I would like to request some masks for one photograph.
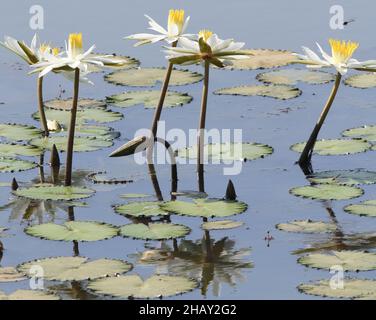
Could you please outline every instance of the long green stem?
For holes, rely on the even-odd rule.
[[[49,136],[49,132],[47,124],[47,121],[45,113],[43,97],[43,77],[38,77],[37,83],[37,87],[38,103],[39,113],[42,130],[44,131],[44,135],[47,137]]]
[[[76,68],[75,70],[74,85],[74,91],[73,102],[71,110],[71,115],[68,135],[67,148],[66,165],[65,182],[65,186],[71,186],[72,180],[72,168],[73,156],[74,140],[76,120],[77,108],[78,103],[79,87],[80,69]]]
[[[205,192],[204,181],[204,132],[206,120],[207,102],[208,95],[209,77],[210,63],[206,59],[205,64],[205,71],[203,87],[201,108],[199,124],[198,143],[197,142],[198,147],[197,152],[197,168],[198,176],[199,192]]]
[[[333,88],[329,97],[325,105],[315,126],[308,140],[298,161],[300,166],[305,167],[310,164],[311,158],[316,141],[319,133],[329,111],[331,107],[337,93],[341,80],[341,74],[337,73],[336,79]]]

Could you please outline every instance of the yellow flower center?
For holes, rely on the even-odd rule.
[[[83,51],[82,33],[73,34],[75,33],[69,35],[69,48],[74,57],[75,56],[82,53]]]
[[[209,30],[203,29],[205,30],[201,30],[198,35],[199,35],[199,38],[202,38],[206,43],[211,36],[212,36],[213,32]]]
[[[50,46],[44,43],[40,45],[39,50],[41,54],[42,52],[42,54],[46,52],[46,51],[50,49]]]
[[[170,11],[169,9],[168,24],[168,29],[170,30],[173,24],[178,26],[179,33],[182,29],[184,24],[184,17],[185,13],[184,10],[175,10],[171,9]]]
[[[336,63],[347,63],[348,61],[352,56],[354,52],[358,47],[359,43],[348,41],[349,42],[332,39],[329,39],[329,43],[331,47],[332,51],[332,56]]]
[[[58,55],[60,50],[58,49],[60,48],[55,48],[57,47],[53,48],[52,49],[52,53],[55,57],[56,56]]]

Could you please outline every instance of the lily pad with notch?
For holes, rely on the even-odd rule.
[[[149,240],[163,240],[180,238],[188,235],[192,230],[188,227],[180,224],[166,223],[154,222],[147,225],[142,223],[134,223],[125,225],[120,228],[120,235],[124,237],[128,237],[136,239]]]
[[[169,212],[165,211],[160,208],[160,202],[154,201],[144,201],[140,202],[132,202],[127,204],[119,205],[115,206],[114,211],[115,209],[115,212],[125,216],[141,217],[145,217],[162,216],[169,215]]]
[[[281,69],[265,73],[261,73],[256,76],[256,79],[260,81],[268,84],[283,85],[295,85],[299,82],[302,82],[310,84],[325,84],[335,80],[335,75],[326,72],[309,70],[305,69]]]
[[[318,185],[297,187],[290,189],[290,193],[296,196],[306,198],[320,200],[346,200],[354,198],[361,196],[365,192],[360,188],[351,186],[328,184],[320,184]]]
[[[35,200],[53,200],[57,201],[62,200],[67,201],[84,199],[89,197],[93,195],[95,191],[87,188],[82,187],[66,186],[59,186],[49,185],[45,186],[34,186],[26,188],[21,188],[14,191],[14,194],[21,197],[24,197]]]

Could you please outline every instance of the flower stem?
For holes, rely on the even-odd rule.
[[[336,79],[330,95],[325,105],[315,126],[308,140],[298,161],[300,166],[305,167],[310,164],[311,159],[314,147],[319,133],[329,111],[337,93],[341,80],[341,74],[337,73]]]
[[[47,124],[47,121],[44,108],[43,95],[43,77],[39,77],[37,81],[37,90],[38,100],[39,114],[40,118],[41,126],[44,132],[44,136],[48,137],[49,136],[49,132]]]
[[[71,110],[71,116],[69,128],[67,146],[66,167],[65,182],[65,186],[71,186],[72,178],[72,170],[73,154],[74,140],[76,120],[77,109],[78,101],[79,87],[80,69],[76,67],[75,71],[74,84],[74,91],[73,102]]]
[[[202,96],[201,110],[199,123],[198,144],[197,142],[198,147],[197,154],[197,168],[198,176],[199,192],[205,192],[204,189],[204,161],[204,132],[206,120],[207,102],[208,95],[209,77],[209,72],[210,64],[208,60],[205,60],[205,71],[203,87]]]

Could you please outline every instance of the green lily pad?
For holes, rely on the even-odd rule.
[[[354,154],[367,151],[371,148],[371,144],[363,140],[359,139],[329,139],[327,140],[318,140],[315,145],[314,149],[314,153],[320,155],[345,155]],[[301,153],[305,146],[306,142],[301,142],[303,143],[298,143],[291,146],[291,150]]]
[[[18,290],[9,295],[6,295],[6,294],[0,291],[0,300],[53,300],[60,300],[60,297],[52,293],[44,291],[36,290]]]
[[[366,200],[368,201],[364,201],[357,204],[351,204],[345,207],[344,210],[349,213],[361,216],[376,217],[376,200]]]
[[[38,164],[34,162],[12,158],[4,157],[0,157],[0,171],[1,173],[12,172],[17,172],[32,169],[38,166]]]
[[[162,216],[170,214],[159,207],[160,203],[158,202],[133,202],[127,204],[119,205],[115,207],[115,212],[125,216],[143,217]]]
[[[116,121],[120,120],[124,117],[121,113],[112,111],[104,108],[87,108],[82,110],[78,110],[76,118],[77,125],[84,124],[89,121],[101,123],[107,123]],[[51,120],[55,120],[67,128],[69,124],[70,120],[70,112],[66,111],[51,109],[46,109],[45,111],[47,119]],[[39,120],[39,113],[37,112],[32,115],[35,120]]]
[[[247,210],[247,204],[243,202],[235,201],[231,201],[211,199],[194,199],[193,202],[175,201],[171,201],[161,204],[161,209],[176,214],[189,216],[200,217],[212,218],[217,217],[225,217],[233,215],[242,213]]]
[[[123,93],[107,97],[107,103],[119,107],[129,107],[139,105],[144,105],[145,108],[156,108],[160,97],[161,92],[157,90],[152,90],[148,91],[130,91]],[[168,91],[165,98],[163,106],[165,108],[181,106],[190,103],[193,99],[189,94],[172,91]]]
[[[95,280],[89,282],[88,288],[92,290],[96,293],[125,299],[134,298],[142,299],[159,298],[178,295],[191,291],[197,287],[197,283],[193,280],[184,277],[161,275],[155,275],[145,280],[143,280],[139,275],[131,275],[125,276],[113,277]]]
[[[319,172],[313,174],[308,177],[309,181],[316,184],[335,184],[353,186],[353,185],[370,184],[376,184],[376,172],[372,171],[368,171],[363,169],[356,169],[354,170],[335,170]]]
[[[290,232],[307,233],[329,233],[333,232],[337,230],[337,226],[335,224],[331,223],[327,223],[320,221],[314,221],[307,219],[309,220],[296,220],[291,222],[285,223],[281,223],[276,225],[276,228],[282,231]]]
[[[74,140],[74,152],[87,152],[96,151],[105,148],[113,146],[113,141],[109,140],[104,140],[100,138],[92,137],[84,137],[76,136]],[[39,148],[47,150],[51,150],[52,146],[56,144],[56,148],[60,151],[67,151],[67,136],[52,136],[50,137],[46,137],[34,139],[30,141],[31,144],[37,146],[39,150]]]
[[[245,59],[234,60],[231,66],[225,67],[229,69],[244,70],[250,70],[271,68],[288,65],[292,63],[297,60],[296,56],[292,52],[284,50],[262,49],[246,49],[241,51],[245,52],[243,53],[249,54],[249,58]]]
[[[126,261],[107,259],[102,259],[90,261],[88,258],[82,257],[54,257],[52,258],[40,259],[20,264],[16,269],[30,277],[34,275],[29,273],[33,266],[37,266],[43,268],[43,277],[45,280],[58,281],[80,281],[100,278],[103,277],[114,276],[128,272],[133,266]]]
[[[147,194],[131,193],[127,193],[129,194],[124,194],[120,195],[121,198],[130,199],[135,198],[133,199],[138,198],[146,198],[151,197],[151,196]]]
[[[226,220],[222,220],[220,221],[216,221],[206,222],[201,225],[202,229],[207,230],[224,230],[236,228],[241,226],[245,224],[244,223],[240,221]]]
[[[137,239],[150,240],[160,240],[173,239],[183,237],[190,233],[191,229],[186,226],[180,224],[164,223],[150,223],[146,225],[142,223],[138,223],[134,224],[129,224],[125,225],[120,228],[120,235]]]
[[[0,267],[0,283],[7,282],[12,282],[21,281],[26,279],[25,274],[18,271],[15,268],[11,267]]]
[[[115,59],[121,62],[123,64],[121,65],[107,65],[106,64],[105,69],[120,70],[130,69],[138,67],[140,65],[140,61],[134,58],[128,56],[118,55],[115,54]],[[98,67],[94,65],[90,65],[90,72],[99,72],[103,71],[103,67]],[[92,54],[88,57],[92,56],[105,55],[107,54]]]
[[[221,144],[217,143],[215,144],[210,144],[204,145],[204,155],[210,159],[220,161],[240,161],[255,160],[269,155],[273,153],[273,148],[267,145],[256,143],[223,143]],[[197,158],[197,145],[187,148],[177,150],[178,156],[186,158],[195,159]]]
[[[13,141],[25,141],[29,140],[33,138],[39,137],[42,135],[42,131],[36,127],[27,125],[11,123],[7,123],[5,124],[0,124],[0,136]]]
[[[110,127],[97,125],[80,125],[76,127],[75,132],[77,136],[86,137],[90,137],[90,138],[94,137],[98,139],[107,140],[113,140],[119,137],[120,136],[120,132],[116,131],[114,131],[114,129]]]
[[[356,88],[364,89],[376,87],[376,76],[373,72],[371,73],[364,73],[358,74],[351,76],[344,80],[344,83],[349,86]]]
[[[95,191],[90,189],[81,187],[65,186],[55,186],[51,185],[49,186],[35,186],[27,188],[21,188],[14,191],[15,195],[32,199],[37,200],[64,200],[66,201],[83,199],[92,196]]]
[[[356,128],[348,129],[342,132],[342,135],[347,137],[354,138],[360,138],[365,140],[369,142],[376,142],[376,125],[367,125],[360,127]]]
[[[89,180],[95,184],[124,184],[131,183],[134,181],[133,180],[125,178],[119,177],[109,177],[106,172],[99,172],[95,173],[92,173],[87,176],[88,180]]]
[[[73,101],[72,97],[67,99],[55,99],[44,102],[44,106],[49,109],[52,109],[66,111],[70,111],[72,107]],[[106,103],[103,101],[93,99],[85,98],[80,98],[78,101],[77,109],[80,110],[80,109],[97,108],[106,108]]]
[[[310,84],[323,84],[328,83],[335,80],[335,75],[325,72],[319,71],[315,71],[304,69],[282,69],[265,73],[261,73],[256,76],[256,79],[260,81],[268,84],[285,85],[295,85],[299,82],[304,82]]]
[[[0,143],[0,156],[12,157],[15,156],[37,156],[41,154],[43,151],[39,148],[35,146],[30,145],[26,145],[6,143]]]
[[[292,188],[290,191],[290,193],[296,196],[313,199],[322,200],[345,200],[355,198],[361,196],[364,192],[363,190],[357,187],[328,184],[321,184],[319,185],[307,186]]]
[[[154,86],[164,81],[166,69],[162,68],[140,68],[138,69],[132,69],[124,71],[118,71],[105,76],[105,80],[109,82],[117,85],[132,86]],[[169,84],[173,86],[176,85],[185,85],[195,83],[201,81],[204,77],[200,74],[195,72],[187,71],[189,70],[173,69]]]
[[[368,252],[362,251],[356,251],[344,250],[342,251],[332,251],[330,254],[314,253],[306,255],[298,259],[298,262],[306,266],[307,266],[319,269],[329,269],[335,265],[338,265],[342,267],[344,271],[367,271],[376,269],[376,254]]]
[[[312,283],[306,284],[302,284],[298,286],[299,291],[308,294],[316,296],[336,298],[359,299],[370,299],[374,300],[376,297],[376,280],[358,279],[345,279],[343,288],[334,288],[330,285],[330,281],[326,280],[322,280]]]
[[[25,229],[26,234],[48,240],[65,241],[95,241],[113,238],[113,237],[117,235],[119,230],[114,226],[104,223],[92,221],[69,221],[61,225],[52,223],[48,223],[30,226]]]
[[[269,97],[277,99],[284,100],[295,98],[301,95],[302,91],[297,88],[285,85],[246,85],[240,86],[227,88],[223,88],[215,91],[214,94],[220,95],[249,96],[254,96]]]

